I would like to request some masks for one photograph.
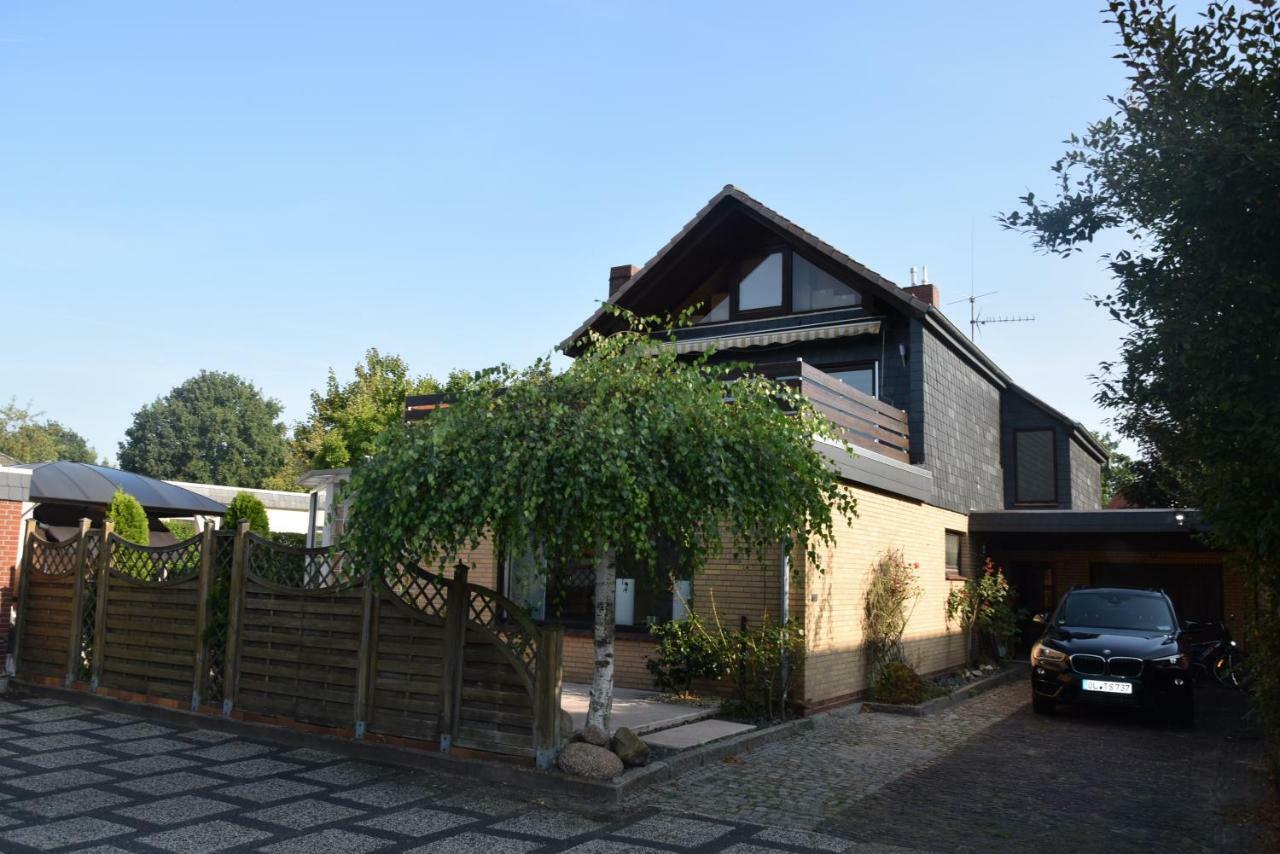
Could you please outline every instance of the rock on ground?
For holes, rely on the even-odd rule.
[[[644,742],[630,729],[626,727],[620,727],[615,733],[611,742],[612,752],[619,757],[624,765],[628,767],[637,767],[647,765],[650,757],[650,746]]]
[[[623,771],[623,763],[615,754],[606,748],[585,742],[572,742],[563,748],[559,757],[558,764],[561,770],[568,774],[590,779],[607,780],[620,775]]]
[[[610,741],[608,733],[602,727],[592,724],[587,724],[583,729],[574,734],[573,741],[578,742],[584,742],[593,745],[603,747],[607,747]]]

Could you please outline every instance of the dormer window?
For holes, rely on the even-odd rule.
[[[782,308],[783,301],[784,253],[780,251],[768,254],[754,265],[738,283],[738,311],[743,312]]]

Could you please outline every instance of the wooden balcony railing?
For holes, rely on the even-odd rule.
[[[906,412],[882,402],[851,387],[803,361],[794,361],[758,364],[754,367],[757,373],[789,385],[810,400],[818,411],[843,430],[846,440],[852,445],[865,448],[903,462],[909,462],[909,432]],[[405,406],[405,421],[415,421],[448,406],[452,395],[438,394],[408,396]]]
[[[818,411],[843,430],[846,440],[852,445],[865,448],[903,462],[909,462],[909,430],[906,412],[891,406],[844,383],[801,360],[756,364],[755,369],[757,373],[785,384],[796,390],[810,401]]]

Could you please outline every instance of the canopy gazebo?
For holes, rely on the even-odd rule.
[[[118,489],[137,499],[149,517],[152,545],[166,544],[174,540],[161,520],[172,518],[222,517],[227,512],[225,505],[187,489],[154,478],[104,466],[66,461],[55,461],[14,466],[31,471],[29,502],[34,503],[33,516],[51,539],[60,540],[75,533],[80,519],[89,518],[95,527],[101,525],[106,509]]]

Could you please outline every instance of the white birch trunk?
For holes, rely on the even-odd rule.
[[[598,549],[595,564],[595,597],[593,634],[594,646],[594,668],[586,723],[598,725],[609,733],[613,690],[615,641],[616,625],[616,568],[610,556],[602,549]]]

